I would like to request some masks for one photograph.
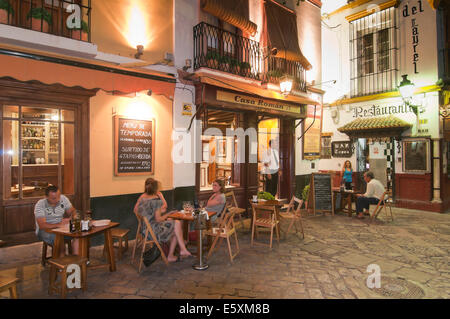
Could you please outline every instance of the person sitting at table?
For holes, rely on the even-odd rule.
[[[223,180],[217,179],[212,183],[213,193],[207,201],[205,209],[209,212],[216,212],[217,214],[211,217],[211,222],[215,222],[220,216],[223,210],[226,200],[224,193],[225,192],[225,188]]]
[[[59,188],[53,185],[51,185],[45,188],[45,194],[46,198],[38,200],[34,208],[34,212],[36,223],[36,234],[39,240],[41,240],[52,246],[53,246],[56,235],[45,231],[47,229],[53,229],[61,227],[68,224],[71,217],[76,211],[67,197],[61,194]],[[78,239],[72,239],[72,252],[77,256],[79,252],[79,243]],[[65,246],[62,243],[61,248],[61,254],[64,255]],[[70,237],[65,237],[66,239],[70,239]]]
[[[146,191],[147,190],[147,186],[153,182],[153,179],[151,178],[147,178],[145,182],[145,185],[144,192],[138,199],[136,205],[135,203],[134,212],[138,213],[137,212],[138,206],[141,200],[141,199],[146,198],[150,197],[149,196]],[[159,190],[156,194],[158,196],[162,203],[161,210],[162,213],[165,213],[167,210],[168,205],[163,195]]]
[[[345,182],[345,189],[350,190],[352,189],[352,173],[353,173],[351,164],[350,160],[346,160],[342,169],[342,180],[341,184],[344,184]]]
[[[357,218],[363,218],[363,209],[367,212],[370,204],[374,205],[378,204],[378,203],[382,196],[385,191],[385,189],[381,182],[375,179],[373,172],[369,171],[364,174],[364,179],[367,184],[367,189],[365,194],[357,194],[356,208]]]
[[[159,182],[152,178],[148,178],[145,182],[145,192],[138,200],[135,206],[135,211],[145,218],[147,218],[159,243],[171,242],[167,258],[169,262],[174,262],[178,260],[178,257],[174,255],[174,253],[177,243],[180,249],[180,257],[182,258],[192,256],[186,247],[183,239],[182,222],[178,220],[168,220],[168,214],[164,215],[161,215],[165,201],[163,201],[159,195]],[[143,234],[145,234],[145,223],[142,230]]]

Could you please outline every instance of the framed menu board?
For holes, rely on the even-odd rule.
[[[430,142],[426,139],[407,139],[403,141],[403,172],[422,173],[429,173],[430,171],[429,167],[430,147]]]
[[[322,115],[322,106],[320,105],[315,106],[311,105],[308,105],[307,112],[307,116],[304,121],[303,130],[309,129],[304,135],[303,140],[303,159],[308,160],[320,159],[321,139]]]
[[[154,144],[155,120],[142,120],[132,119],[121,116],[114,116],[115,126],[115,145],[114,168],[116,176],[139,175],[150,175],[154,173],[154,158],[155,146]]]

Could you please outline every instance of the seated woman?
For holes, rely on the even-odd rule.
[[[191,256],[191,253],[187,250],[183,239],[182,222],[178,220],[168,220],[168,215],[161,215],[162,211],[167,209],[167,204],[159,191],[159,182],[152,178],[148,178],[145,183],[145,193],[140,196],[135,206],[135,212],[148,219],[154,233],[159,243],[170,242],[169,254],[168,254],[167,258],[169,262],[174,262],[178,259],[174,254],[177,242],[180,248],[180,258]],[[145,233],[145,224],[142,231]]]
[[[216,212],[217,214],[211,217],[211,222],[215,222],[220,216],[223,210],[226,200],[224,193],[225,189],[223,180],[217,179],[212,183],[213,191],[214,192],[208,200],[205,209],[208,211]]]

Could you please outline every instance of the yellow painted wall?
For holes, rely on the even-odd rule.
[[[90,104],[90,196],[94,197],[136,193],[143,192],[145,178],[153,177],[161,182],[163,190],[173,189],[173,164],[171,157],[172,143],[171,139],[172,129],[172,102],[163,96],[149,97],[145,95],[134,98],[120,97],[108,95],[101,90],[97,95],[91,99]],[[155,118],[155,123],[155,172],[154,176],[147,175],[135,176],[114,176],[114,130],[113,111],[118,115],[123,115],[131,117],[136,114],[142,119]]]
[[[144,45],[144,54],[140,59],[147,61],[154,62],[162,60],[165,52],[173,53],[173,0],[96,0],[92,2],[92,42],[97,45],[99,51],[133,58],[136,51],[136,45],[140,44]]]

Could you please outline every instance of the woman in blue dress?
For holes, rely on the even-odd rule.
[[[135,212],[148,219],[154,233],[159,243],[170,242],[169,252],[167,258],[169,262],[174,262],[178,259],[174,254],[177,243],[180,248],[180,257],[185,258],[192,255],[187,249],[183,240],[182,221],[176,220],[168,220],[169,214],[161,215],[161,212],[167,208],[167,204],[159,191],[159,182],[152,178],[148,178],[145,183],[145,191],[139,198],[134,208]],[[143,226],[143,234],[145,234],[145,223]]]
[[[351,163],[348,159],[347,161],[345,161],[342,171],[342,184],[346,183],[345,184],[345,189],[351,190],[352,188],[352,172],[353,174]]]

